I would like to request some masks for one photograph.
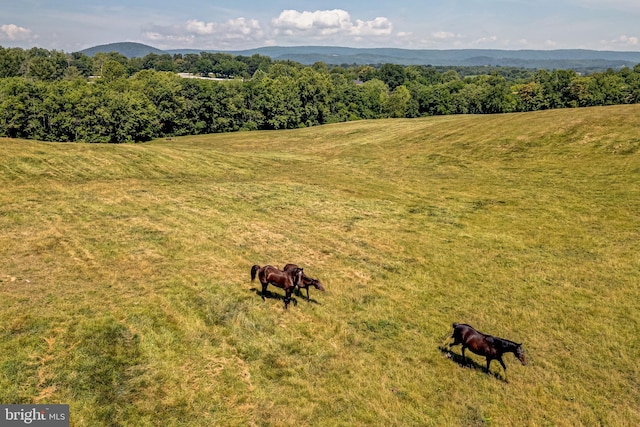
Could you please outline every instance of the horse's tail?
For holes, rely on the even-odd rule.
[[[459,325],[459,323],[455,322],[452,324],[453,330],[453,331],[451,335],[451,338],[455,338],[456,330]]]
[[[259,265],[253,265],[251,269],[251,281],[253,281],[255,279],[257,271],[261,268],[260,267]]]

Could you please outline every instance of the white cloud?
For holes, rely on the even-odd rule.
[[[497,36],[491,36],[489,37],[482,37],[475,40],[471,43],[474,45],[492,44],[498,41],[498,40]]]
[[[600,42],[602,49],[610,49],[614,50],[621,49],[628,49],[637,50],[640,45],[640,38],[633,36],[622,35],[617,38],[612,40],[601,40]]]
[[[34,36],[31,30],[23,27],[18,26],[14,24],[5,24],[0,26],[0,39],[7,39],[13,41],[20,41],[33,40]]]
[[[212,35],[221,36],[225,38],[239,38],[255,36],[259,36],[263,33],[260,25],[258,21],[254,19],[248,19],[242,18],[232,19],[222,23],[212,22],[206,23],[202,21],[194,20],[187,21],[186,28],[187,32],[197,35],[203,36]]]
[[[616,43],[620,45],[633,46],[637,46],[639,42],[639,41],[638,37],[622,35],[616,40],[612,41],[612,43]]]
[[[458,37],[455,33],[443,31],[438,31],[440,32],[436,32],[432,33],[432,37],[437,40],[449,40],[454,39]]]
[[[310,42],[335,42],[348,45],[347,39],[359,41],[374,37],[383,37],[392,35],[393,26],[390,20],[382,16],[371,20],[352,19],[348,11],[340,9],[329,10],[307,11],[285,10],[264,26],[258,20],[241,17],[221,22],[193,19],[177,26],[150,26],[144,29],[143,38],[162,48],[169,48],[173,46],[190,46],[209,49],[216,48],[245,48],[275,44],[300,44]],[[401,38],[407,38],[409,33],[403,33]]]
[[[343,10],[337,9],[333,10],[310,12],[307,11],[301,12],[294,10],[285,10],[276,18],[272,20],[274,27],[277,31],[291,32],[296,31],[310,31],[315,29],[322,31],[326,30],[335,31],[342,29],[348,28],[351,22],[349,13]]]
[[[307,11],[287,10],[283,11],[278,17],[272,20],[273,31],[277,35],[284,35],[288,36],[303,35],[314,37],[336,35],[360,37],[371,36],[383,36],[392,34],[393,25],[390,20],[384,17],[378,17],[369,21],[356,19],[355,22],[347,11],[340,9],[334,9],[332,10],[320,10],[311,12]]]
[[[234,46],[240,46],[244,43],[264,42],[265,34],[258,20],[241,18],[231,19],[224,22],[206,22],[198,20],[189,20],[183,25],[171,27],[165,26],[155,26],[146,30],[143,35],[146,40],[164,45],[186,45],[201,48],[230,48]]]

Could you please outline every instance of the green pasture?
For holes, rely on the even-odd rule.
[[[289,131],[252,132],[176,138],[135,145],[72,144],[0,139],[0,403],[69,403],[72,426],[622,426],[640,425],[640,105],[500,115],[456,116],[351,122]],[[484,359],[468,352],[468,363],[461,363],[460,347],[446,350],[452,322],[469,323],[481,331],[522,343],[530,363],[524,367],[509,353],[505,358],[507,373],[495,361],[487,375]],[[250,281],[250,266],[295,262],[324,283],[326,293],[310,290],[311,302],[300,294],[285,312],[281,290],[272,288],[272,297],[262,302],[259,283]]]

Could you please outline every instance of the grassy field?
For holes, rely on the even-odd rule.
[[[487,116],[462,116],[353,122],[284,132],[256,132],[177,138],[136,145],[62,144],[0,139],[0,403],[69,403],[73,426],[443,426],[511,426],[640,425],[640,105]],[[468,353],[468,363],[461,363],[459,346],[450,352],[444,347],[453,322],[469,323],[484,332],[523,343],[530,364],[523,366],[510,354],[506,356],[507,374],[495,361],[486,375],[483,358]],[[311,302],[300,296],[285,312],[279,288],[263,303],[257,282],[250,282],[250,266],[294,262],[325,284],[325,294],[311,289]]]

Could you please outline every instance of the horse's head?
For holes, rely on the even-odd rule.
[[[322,284],[319,280],[315,279],[312,279],[311,284],[313,286],[317,289],[323,292],[325,291],[325,290]]]
[[[525,356],[525,353],[521,343],[519,344],[517,344],[516,350],[514,354],[515,354],[516,358],[520,361],[522,365],[526,365],[527,364]]]
[[[303,268],[296,267],[298,268],[293,269],[292,273],[293,281],[294,286],[300,286],[303,280],[304,273],[303,272]]]

